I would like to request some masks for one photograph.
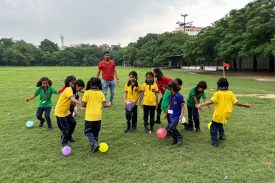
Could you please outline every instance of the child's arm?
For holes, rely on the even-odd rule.
[[[158,107],[158,92],[155,92],[156,100],[156,110]]]
[[[27,102],[35,98],[37,96],[35,95],[34,95],[30,97],[25,100]]]
[[[126,91],[125,90],[124,97],[124,103],[126,106],[128,92]]]
[[[77,105],[81,105],[83,104],[79,101],[75,99],[76,98],[72,96],[71,98],[70,96],[70,100],[76,104],[76,105],[79,104]]]
[[[167,110],[164,114],[164,117],[166,120],[167,116],[168,110],[170,110],[170,103],[167,108]]]
[[[144,95],[144,91],[141,91],[140,95],[139,104],[143,109],[143,107],[142,103]]]
[[[204,102],[200,104],[196,104],[196,107],[199,108],[204,107],[202,106],[207,106],[213,104],[213,101],[209,100],[205,101]]]
[[[242,104],[238,102],[234,105],[236,105],[241,107],[250,108],[251,106],[251,104],[246,103],[248,104]]]
[[[208,107],[210,112],[212,113],[212,109],[208,104],[207,108]],[[206,102],[209,101],[207,99],[203,99],[205,103]]]
[[[181,120],[184,116],[185,109],[184,108],[184,104],[185,103],[181,104],[182,109],[181,110],[181,114],[179,119]]]

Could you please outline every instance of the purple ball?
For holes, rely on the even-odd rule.
[[[69,146],[64,146],[62,149],[62,154],[65,156],[67,156],[71,154],[71,147]]]

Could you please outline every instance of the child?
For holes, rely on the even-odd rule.
[[[137,104],[138,100],[139,100],[141,87],[137,80],[138,78],[137,74],[135,71],[131,71],[129,74],[129,80],[125,87],[124,92],[125,90],[124,101],[126,114],[126,118],[127,122],[125,131],[123,132],[128,132],[131,128],[132,126],[132,131],[135,131],[137,127],[137,108],[138,108]],[[126,104],[127,106],[127,102],[131,102],[135,104],[131,110],[127,109]],[[131,123],[132,120],[132,125]]]
[[[203,106],[207,106],[211,104],[215,104],[214,111],[212,118],[212,123],[210,127],[211,142],[214,147],[218,147],[218,140],[217,136],[219,131],[219,140],[225,140],[225,136],[224,131],[223,124],[226,124],[233,110],[233,105],[235,105],[243,107],[249,108],[252,106],[249,104],[240,104],[235,96],[233,92],[228,90],[229,84],[226,78],[220,78],[217,83],[218,89],[217,87],[217,92],[215,92],[210,101],[206,101],[201,104],[196,104],[196,108],[200,108]]]
[[[152,72],[147,72],[145,76],[146,78],[145,82],[146,83],[142,84],[141,89],[140,104],[143,108],[144,114],[144,131],[148,133],[149,133],[153,132],[154,122],[155,110],[157,109],[158,103],[158,88],[156,84],[154,82],[154,76]],[[148,128],[148,115],[150,115],[150,128]],[[143,100],[143,104],[142,102]]]
[[[170,118],[168,112],[167,114],[167,110],[169,105],[169,98],[171,95],[171,93],[168,87],[165,91],[161,104],[161,109],[164,113],[164,116],[166,116],[168,124],[167,128],[165,129],[168,129],[170,121]],[[176,80],[172,80],[175,81],[181,88],[182,84],[182,80],[179,78],[174,79]],[[186,124],[185,122],[184,124]]]
[[[72,137],[72,135],[74,131],[76,123],[75,119],[72,116],[70,110],[70,106],[72,102],[81,105],[81,102],[80,102],[74,98],[75,94],[80,91],[85,87],[83,80],[76,80],[76,82],[71,87],[67,87],[62,93],[59,98],[55,108],[55,113],[57,120],[58,125],[62,133],[61,140],[62,146],[69,145],[68,142]]]
[[[179,121],[183,118],[184,114],[184,100],[183,96],[179,93],[180,89],[181,89],[177,82],[173,81],[168,84],[168,88],[170,89],[171,95],[169,98],[169,101],[168,112],[170,119],[170,121],[168,129],[169,133],[172,137],[173,138],[172,143],[172,144],[176,144],[181,145],[183,142],[182,136],[181,135],[176,128]]]
[[[197,86],[191,89],[187,100],[188,118],[188,124],[187,128],[184,129],[188,130],[193,131],[193,121],[194,121],[196,132],[200,132],[200,126],[199,115],[199,111],[196,107],[196,104],[199,104],[201,98],[203,98],[204,102],[206,101],[206,96],[204,92],[204,91],[207,87],[207,83],[204,81],[200,81],[197,85]],[[208,105],[210,112],[211,110],[211,109]]]
[[[52,94],[57,94],[57,92],[52,86],[52,81],[47,77],[42,77],[37,83],[37,87],[38,87],[35,92],[34,95],[26,99],[26,101],[29,101],[33,99],[37,96],[40,95],[40,97],[36,114],[37,119],[41,121],[40,122],[39,127],[42,127],[44,123],[45,119],[42,116],[43,112],[45,112],[44,114],[47,122],[48,128],[48,130],[52,130],[53,129],[51,120],[50,115],[52,104],[51,98]]]
[[[85,129],[84,133],[88,138],[90,142],[91,147],[91,151],[94,153],[98,151],[99,147],[98,138],[101,125],[102,113],[102,107],[111,107],[111,104],[106,104],[105,101],[105,97],[102,91],[102,87],[100,78],[92,77],[87,83],[86,90],[83,96],[82,100],[82,104],[85,108],[86,106],[85,123]]]

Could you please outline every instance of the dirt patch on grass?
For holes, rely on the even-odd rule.
[[[236,94],[236,96],[244,96],[255,97],[269,99],[275,99],[275,94]]]

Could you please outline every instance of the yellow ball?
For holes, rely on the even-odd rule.
[[[208,123],[208,128],[210,131],[211,124],[212,126],[212,121]]]
[[[108,145],[105,143],[100,143],[99,146],[100,144],[99,151],[103,153],[104,153],[108,151]]]

